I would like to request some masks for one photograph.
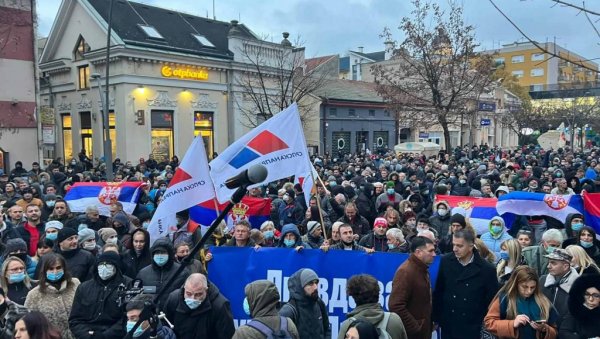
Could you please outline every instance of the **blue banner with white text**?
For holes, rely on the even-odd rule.
[[[280,292],[281,301],[288,301],[289,295],[287,284],[288,279],[293,273],[301,268],[312,268],[319,277],[319,295],[327,306],[333,333],[337,333],[340,325],[346,318],[345,314],[356,306],[353,299],[346,295],[346,282],[352,276],[358,274],[371,274],[379,281],[380,291],[379,303],[383,305],[386,311],[392,288],[392,281],[397,268],[408,258],[408,254],[390,253],[378,253],[368,254],[357,251],[332,250],[325,252],[318,250],[305,250],[298,252],[290,249],[274,248],[261,248],[257,250],[250,248],[216,247],[211,249],[213,257],[208,266],[209,280],[217,286],[225,297],[230,301],[236,328],[246,323],[249,317],[243,312],[244,289],[247,284],[255,280],[266,279],[274,282]],[[438,256],[429,269],[432,285],[436,280],[440,261]]]

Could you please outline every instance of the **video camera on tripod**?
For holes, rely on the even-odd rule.
[[[132,283],[128,289],[124,284],[120,284],[117,288],[117,293],[118,297],[117,302],[117,306],[121,307],[125,305],[132,299],[136,296],[141,294],[144,292],[143,285],[143,281],[140,279],[136,279],[132,281]]]

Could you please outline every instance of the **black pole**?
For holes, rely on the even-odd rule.
[[[248,185],[243,185],[236,190],[230,199],[229,203],[213,222],[201,239],[193,248],[187,256],[182,260],[181,264],[177,270],[162,287],[158,293],[154,296],[153,304],[156,305],[159,299],[162,297],[178,276],[192,261],[194,257],[204,245],[210,236],[233,207],[236,204],[240,202],[246,193]],[[146,310],[152,305],[146,305],[134,327],[130,330],[124,338],[129,339],[142,322],[150,318],[152,312]]]
[[[106,178],[110,183],[113,179],[112,154],[112,147],[110,137],[109,114],[109,76],[110,48],[112,24],[112,17],[114,0],[110,0],[108,18],[106,53],[105,91],[105,97],[103,111],[103,147],[104,159],[106,166]]]

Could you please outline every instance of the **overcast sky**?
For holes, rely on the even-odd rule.
[[[281,41],[281,32],[289,31],[292,39],[299,36],[305,43],[307,57],[335,54],[344,55],[348,49],[356,50],[358,46],[363,46],[365,53],[384,50],[383,41],[379,36],[385,26],[392,28],[396,38],[400,39],[401,35],[397,29],[402,17],[410,13],[411,3],[407,0],[215,0],[215,15],[218,20],[227,21],[238,19],[260,36],[270,35],[274,41]],[[600,39],[584,15],[575,9],[557,5],[551,0],[494,0],[528,35],[540,42],[553,41],[589,59],[600,58]],[[466,21],[475,26],[477,39],[487,49],[523,39],[521,35],[492,6],[488,0],[463,0]],[[213,17],[212,0],[137,0],[143,3],[198,15]],[[47,35],[58,12],[61,0],[38,0],[39,34],[43,36]],[[588,1],[587,8],[600,12],[600,1]],[[565,0],[580,5],[581,0]],[[443,5],[448,0],[439,0]],[[592,16],[592,21],[600,19]],[[600,29],[600,21],[595,25]]]

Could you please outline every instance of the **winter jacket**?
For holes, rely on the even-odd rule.
[[[348,318],[363,319],[377,327],[380,322],[384,319],[384,311],[379,303],[372,303],[368,304],[364,304],[357,307],[347,314],[347,320],[340,324],[340,329],[337,339],[344,339],[347,331],[352,321]],[[418,338],[411,336],[407,336],[403,323],[399,316],[395,313],[390,313],[388,323],[386,327],[386,332],[390,335],[392,339]],[[431,332],[429,334],[431,338]]]
[[[432,228],[436,229],[439,238],[445,238],[449,232],[450,224],[450,219],[451,215],[449,205],[444,202],[440,202],[436,206],[441,204],[445,205],[448,212],[445,216],[441,216],[436,214],[429,219]]]
[[[579,276],[578,272],[573,268],[571,268],[569,273],[563,277],[557,282],[557,278],[549,274],[540,277],[539,283],[544,294],[550,301],[559,314],[558,328],[560,329],[563,321],[568,316],[569,310],[568,305],[570,288]]]
[[[367,219],[361,216],[357,213],[353,220],[351,220],[345,215],[344,215],[336,221],[339,221],[348,224],[352,227],[354,234],[358,234],[360,236],[368,234],[371,230],[371,227]]]
[[[297,201],[293,201],[289,204],[282,203],[279,207],[279,218],[281,226],[292,223],[295,224],[300,224],[304,217],[304,213],[301,205]]]
[[[150,252],[150,238],[148,232],[143,229],[139,228],[134,231],[131,236],[132,238],[137,233],[143,233],[145,237],[145,244],[143,249],[139,257],[134,249],[127,250],[121,255],[121,259],[124,266],[124,271],[123,273],[129,277],[134,277],[145,267],[152,263],[152,256]]]
[[[324,328],[324,321],[321,308],[325,304],[319,305],[324,302],[319,299],[315,300],[307,296],[301,283],[301,274],[304,270],[301,269],[295,272],[288,280],[288,288],[290,295],[290,300],[280,309],[279,314],[284,317],[290,318],[296,325],[300,338],[328,339],[331,338],[331,330],[329,325],[328,318],[326,318],[328,326]]]
[[[303,241],[302,236],[301,236],[297,226],[294,224],[285,224],[281,230],[281,234],[279,242],[277,246],[278,247],[286,248],[287,247],[284,243],[285,237],[288,233],[293,233],[295,236],[295,244],[288,248],[295,248],[299,246],[303,246],[306,249],[311,249],[312,247],[307,243]]]
[[[230,339],[233,335],[235,330],[229,301],[220,293],[216,285],[209,282],[206,298],[204,299],[199,307],[193,310],[188,307],[184,300],[184,289],[180,288],[170,293],[164,309],[166,317],[173,323],[175,333],[179,339],[194,338]]]
[[[360,239],[359,244],[360,245],[367,248],[373,248],[379,252],[387,252],[388,250],[387,242],[387,238],[385,234],[380,236],[375,234],[373,230]]]
[[[7,309],[4,314],[0,315],[0,339],[14,339],[14,331],[16,322],[30,311],[26,307],[5,299],[5,303],[7,304]]]
[[[252,318],[263,323],[274,331],[279,330],[281,321],[277,308],[279,303],[280,297],[279,293],[274,283],[266,280],[259,280],[253,282],[245,287],[245,294],[247,298]],[[238,328],[231,339],[264,339],[265,337],[261,332],[247,325],[243,325]],[[285,318],[287,321],[287,327],[293,339],[300,339],[298,331],[295,325],[291,319]]]
[[[442,257],[435,290],[433,296],[433,320],[440,324],[445,339],[452,338],[479,338],[482,323],[489,304],[495,295],[498,289],[495,267],[483,259],[476,250],[473,250],[473,261],[464,267],[452,252]]]
[[[76,278],[82,282],[88,280],[92,277],[92,270],[96,263],[96,259],[93,254],[88,251],[78,248],[73,250],[67,251],[63,251],[55,245],[55,253],[60,254],[65,258],[66,264],[72,276]]]
[[[27,296],[24,306],[31,311],[38,311],[44,314],[51,324],[57,328],[61,333],[63,339],[74,339],[75,337],[69,329],[69,319],[70,313],[74,300],[76,290],[80,283],[77,278],[72,278],[70,282],[63,280],[58,290],[53,286],[47,283],[45,294],[40,289],[40,285],[31,290]]]
[[[386,207],[388,203],[392,203],[395,209],[399,210],[399,205],[403,198],[400,194],[394,192],[393,201],[389,198],[393,198],[386,193],[388,192],[384,192],[379,195],[376,200],[375,205],[375,207],[379,213],[384,212]]]
[[[486,329],[491,333],[497,335],[499,339],[523,338],[519,335],[519,329],[513,327],[514,319],[503,319],[501,310],[500,309],[500,302],[498,297],[495,297],[490,306],[487,314],[484,320]],[[537,337],[539,339],[553,339],[557,338],[557,331],[558,333],[557,325],[552,321],[548,321],[548,329],[544,334]],[[556,312],[552,307],[549,312],[551,312],[550,319],[554,320],[557,316]],[[526,326],[531,326],[527,324]]]
[[[162,266],[158,266],[153,260],[151,264],[144,268],[137,274],[136,279],[141,279],[143,282],[144,289],[147,294],[158,294],[165,283],[175,274],[179,267],[179,264],[175,262],[174,253],[174,249],[169,239],[165,238],[160,238],[154,242],[151,249],[151,253],[153,253],[160,249],[166,251],[169,257],[167,262]],[[158,303],[159,306],[165,303],[169,295],[169,293],[182,287],[189,274],[189,270],[186,267],[177,277],[171,285],[168,290],[163,293]]]
[[[562,322],[559,333],[561,339],[584,339],[600,337],[600,306],[590,310],[583,305],[583,295],[588,288],[593,286],[598,287],[600,278],[600,275],[584,275],[575,280],[569,292],[569,299],[568,303],[569,313]]]
[[[73,304],[69,318],[69,326],[74,336],[78,339],[99,339],[120,338],[125,336],[124,325],[124,319],[125,305],[118,306],[119,292],[119,288],[124,289],[128,288],[131,282],[130,278],[124,277],[118,268],[116,275],[111,279],[107,281],[103,281],[98,275],[97,270],[95,270],[93,278],[81,284],[77,289],[75,295],[75,301]],[[88,331],[94,331],[94,336],[90,335]]]
[[[24,305],[27,295],[31,289],[38,285],[36,282],[30,281],[31,287],[32,288],[28,288],[23,282],[17,283],[9,283],[7,286],[7,291],[5,291],[7,297],[12,301],[20,305]]]
[[[526,264],[537,271],[539,277],[548,273],[548,259],[544,256],[548,254],[542,245],[538,245],[536,246],[531,246],[525,247],[522,251],[522,255],[524,259]]]
[[[481,235],[481,239],[488,248],[494,254],[495,258],[495,264],[500,260],[501,244],[505,241],[513,238],[506,232],[504,221],[501,217],[497,216],[490,219],[489,229],[490,231],[485,233]],[[491,223],[493,220],[500,221],[503,228],[500,234],[494,235],[491,232]]]
[[[430,278],[427,265],[412,254],[397,270],[392,281],[392,290],[389,299],[389,309],[396,314],[402,319],[403,326],[409,338],[413,339],[431,339],[432,325],[431,315],[432,305]]]

